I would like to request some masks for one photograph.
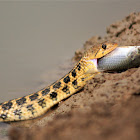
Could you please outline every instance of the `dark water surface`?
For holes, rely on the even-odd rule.
[[[0,2],[0,102],[13,98],[22,96],[35,91],[42,87],[42,83],[48,82],[52,81],[49,79],[45,79],[45,75],[49,72],[53,70],[55,74],[56,68],[74,55],[75,50],[81,47],[85,41],[95,35],[105,36],[106,27],[112,23],[123,18],[132,12],[138,12],[140,7],[140,0],[96,0],[91,2],[24,2]]]

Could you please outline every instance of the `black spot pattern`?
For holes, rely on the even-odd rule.
[[[79,86],[77,84],[77,80],[74,80],[72,83],[74,88],[77,89],[81,86]]]
[[[26,99],[27,98],[23,97],[17,100],[16,99],[16,103],[19,105],[23,105],[22,104],[26,103]]]
[[[82,81],[86,80],[84,79],[86,78],[81,78]]]
[[[72,72],[72,76],[75,78],[76,77],[76,73],[75,68]]]
[[[2,105],[2,108],[5,110],[9,110],[12,106],[12,102],[10,100],[9,102]]]
[[[0,117],[1,118],[4,120],[7,118],[7,114],[1,114]]]
[[[44,99],[40,100],[38,103],[42,108],[46,107],[46,103]]]
[[[53,87],[54,89],[59,88],[60,88],[61,84],[61,82],[58,82],[54,84]]]
[[[16,109],[14,112],[14,114],[20,116],[22,112],[21,109]]]
[[[29,97],[31,101],[32,101],[38,98],[39,95],[36,93],[34,94]]]
[[[45,89],[43,92],[42,90],[42,94],[43,96],[48,94],[50,91],[50,89],[49,88]]]
[[[70,92],[67,85],[61,90],[67,94],[70,94]]]
[[[75,80],[71,83],[74,85],[77,85],[77,80]]]
[[[28,111],[31,111],[33,115],[34,113],[34,108],[32,104],[27,106]]]
[[[50,98],[53,99],[57,97],[57,93],[56,92],[52,92],[50,95]]]
[[[68,76],[66,77],[65,77],[63,81],[66,83],[70,82],[70,77]]]
[[[77,68],[80,72],[81,68],[81,66],[80,62],[77,66]]]

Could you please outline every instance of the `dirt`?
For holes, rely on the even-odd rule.
[[[115,73],[103,73],[97,76],[93,79],[87,82],[86,86],[80,91],[56,106],[41,118],[37,120],[29,122],[24,122],[19,124],[28,124],[27,126],[31,128],[26,128],[20,127],[26,125],[21,125],[13,124],[15,127],[11,128],[9,132],[9,136],[11,140],[39,140],[37,139],[44,140],[48,139],[50,140],[59,139],[76,140],[78,139],[83,140],[87,139],[90,140],[94,139],[105,140],[140,140],[140,108],[140,67],[138,68],[133,68],[123,72]],[[106,41],[116,42],[120,45],[140,45],[140,13],[133,13],[121,20],[111,25],[107,29],[107,35],[104,37],[97,36],[93,37],[87,41],[84,45],[83,49],[76,51],[73,60],[78,61],[81,57],[84,51],[94,44],[99,43]]]

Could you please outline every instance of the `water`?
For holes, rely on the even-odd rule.
[[[79,2],[55,2],[57,1],[49,2],[0,2],[0,102],[11,99],[11,98],[20,97],[29,93],[34,92],[39,89],[40,85],[44,82],[42,75],[48,74],[48,72],[54,70],[67,59],[72,58],[76,49],[82,47],[84,42],[88,39],[95,35],[105,36],[106,27],[112,23],[123,18],[133,11],[138,12],[139,10],[140,4],[139,0],[124,0],[126,1],[118,0],[105,0],[107,1],[99,0],[94,0],[96,1],[84,2],[85,1]]]

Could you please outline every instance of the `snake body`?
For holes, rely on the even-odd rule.
[[[115,43],[103,43],[105,44],[100,44],[96,46],[91,47],[89,50],[87,50],[81,59],[71,71],[62,78],[57,81],[49,86],[35,93],[19,98],[7,101],[0,104],[0,122],[17,121],[31,119],[35,118],[42,115],[43,114],[50,108],[64,99],[70,96],[81,89],[86,83],[86,81],[92,78],[97,74],[100,72],[97,70],[97,66],[93,63],[93,60],[100,58],[104,56],[115,49],[118,45]]]

